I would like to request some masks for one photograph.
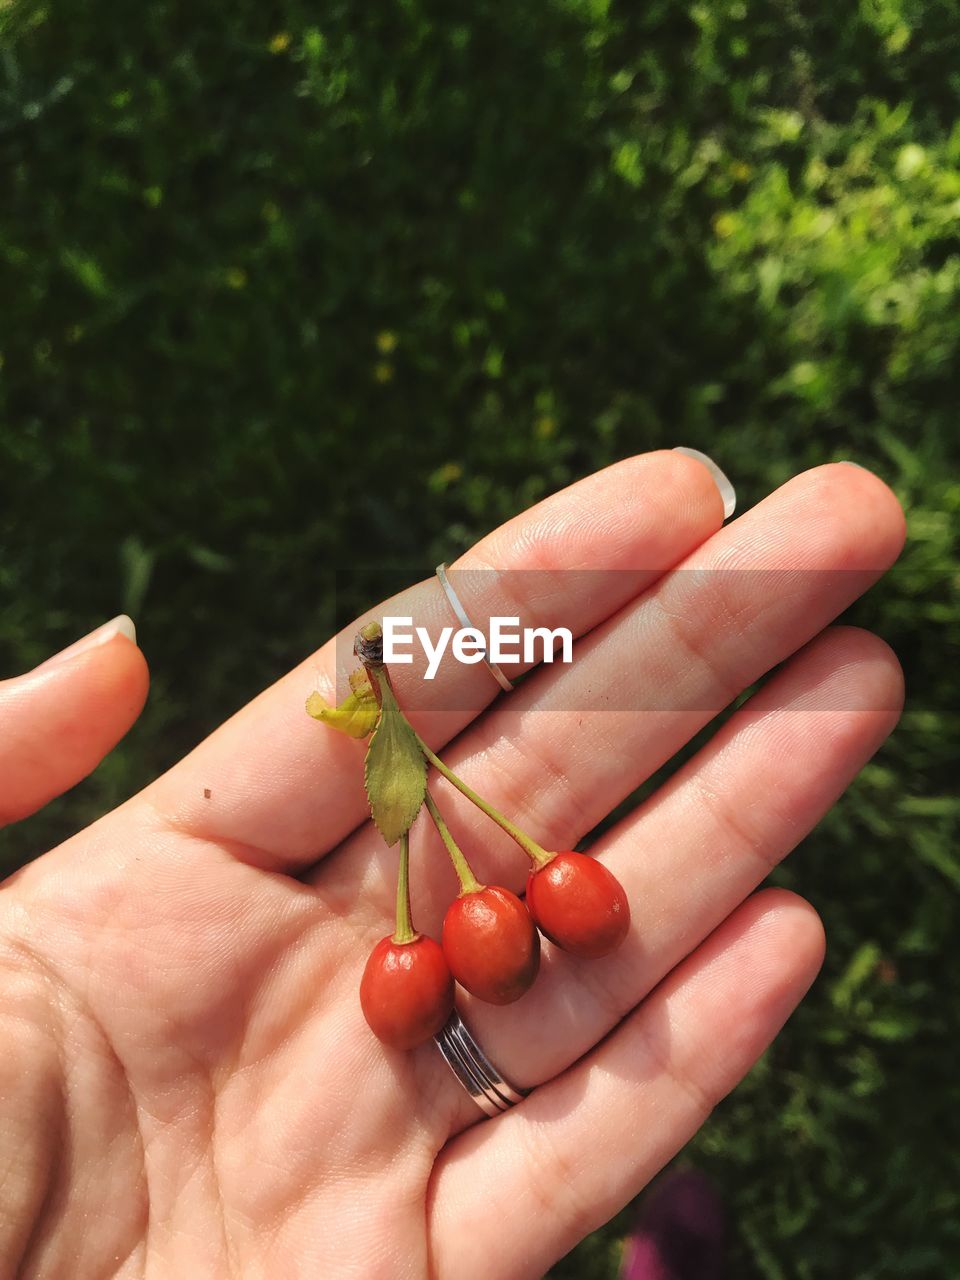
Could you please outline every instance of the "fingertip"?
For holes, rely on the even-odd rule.
[[[125,627],[119,626],[103,639],[89,642],[46,662],[23,676],[2,682],[0,693],[4,729],[0,744],[0,824],[24,818],[89,775],[135,723],[144,705],[150,687],[147,660]]]
[[[124,632],[119,630],[104,643],[92,646],[66,662],[46,668],[46,681],[50,691],[44,699],[46,712],[52,717],[59,712],[63,737],[85,755],[96,755],[96,759],[85,772],[90,772],[103,757],[130,729],[142,710],[149,691],[149,669],[145,656],[137,644]]]
[[[119,633],[110,645],[114,676],[118,695],[126,706],[132,722],[142,710],[149,692],[150,676],[149,666],[146,657],[134,639]]]
[[[702,451],[688,446],[674,446],[673,451],[692,458],[701,463],[706,467],[720,495],[723,505],[724,521],[733,515],[737,504],[736,491],[728,476],[710,456]]]
[[[114,617],[52,655],[33,669],[33,672],[45,671],[65,663],[73,663],[91,651],[110,645],[120,637],[135,645],[137,641],[136,626],[130,615],[122,614]]]
[[[870,545],[881,555],[881,563],[892,564],[899,556],[905,543],[907,534],[907,518],[902,504],[896,493],[880,476],[861,465],[841,461],[821,464],[802,474],[813,478],[822,496],[817,500],[824,501],[837,511],[842,511],[851,497],[856,499],[861,516],[861,527],[858,531],[860,539],[868,540]]]
[[[753,918],[747,926],[747,934],[757,930],[772,933],[773,949],[778,956],[789,957],[792,985],[803,984],[803,991],[814,980],[822,965],[825,956],[826,938],[822,919],[811,903],[798,894],[780,887],[770,887],[758,891],[748,900],[743,909],[751,913]]]
[[[117,616],[111,621],[115,634],[123,637],[135,645],[137,644],[137,636],[136,625],[134,621],[129,615],[123,614]]]
[[[806,645],[805,650],[823,670],[822,682],[833,681],[843,684],[848,696],[843,705],[852,709],[875,710],[885,713],[890,719],[891,726],[897,722],[903,710],[905,699],[905,678],[902,665],[896,652],[886,640],[865,628],[850,624],[835,624],[828,627]],[[851,686],[856,688],[857,702],[850,696]]]

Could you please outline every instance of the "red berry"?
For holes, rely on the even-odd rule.
[[[630,924],[629,904],[622,886],[608,869],[591,857],[576,852],[566,851],[555,854],[550,862],[529,875],[526,892],[526,900],[529,913],[545,936],[564,950],[582,958],[599,958],[615,950],[624,940]]]
[[[446,913],[442,933],[443,950],[450,968],[457,981],[478,998],[497,1005],[507,1004],[521,997],[532,984],[539,970],[540,948],[539,935],[522,901],[514,894],[501,886],[488,886],[476,891],[464,893],[453,902]]]
[[[427,1040],[442,1028],[454,1007],[454,983],[441,946],[432,938],[420,934],[412,942],[398,943],[390,936],[382,939],[372,951],[365,968],[360,987],[361,1008],[369,1026],[380,1040],[396,1049],[409,1050]]]

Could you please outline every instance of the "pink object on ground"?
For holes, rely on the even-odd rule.
[[[726,1233],[725,1213],[719,1194],[708,1179],[696,1170],[683,1170],[669,1174],[656,1184],[640,1205],[638,1224],[626,1241],[620,1280],[723,1280],[726,1270],[724,1261]]]

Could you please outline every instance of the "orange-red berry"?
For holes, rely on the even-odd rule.
[[[442,933],[443,950],[453,975],[462,986],[482,1000],[499,1005],[510,1003],[524,994],[532,984],[539,970],[540,950],[539,935],[523,903],[515,894],[500,886],[487,886],[476,891],[464,893],[453,902],[446,913]]]
[[[454,1005],[454,983],[441,946],[427,935],[420,935],[411,942],[398,943],[391,937],[383,938],[372,951],[365,968],[360,987],[361,1008],[369,1026],[380,1040],[397,1049],[410,1050],[434,1035],[446,1024]]]
[[[599,958],[615,950],[624,940],[630,925],[630,912],[627,897],[619,881],[606,867],[587,855],[571,851],[558,852],[545,866],[531,873],[527,881],[526,900],[529,913],[545,936],[564,950],[582,958]]]

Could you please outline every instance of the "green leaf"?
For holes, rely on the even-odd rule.
[[[310,693],[306,703],[306,709],[309,715],[333,728],[354,738],[363,738],[370,734],[376,723],[379,712],[372,690],[367,686],[365,690],[351,692],[339,706],[329,706],[318,692]]]
[[[140,614],[143,601],[150,583],[156,558],[156,552],[144,545],[136,535],[132,534],[125,538],[119,549],[123,583],[122,599],[124,612],[136,617]]]
[[[105,298],[110,295],[111,289],[102,269],[93,258],[73,249],[66,247],[61,250],[61,260],[64,266],[87,291],[98,298]]]
[[[365,761],[365,783],[373,820],[388,846],[394,845],[408,829],[418,814],[424,798],[426,786],[426,763],[412,728],[403,716],[385,676],[378,672],[381,695],[381,709],[379,721],[370,742]]]
[[[860,945],[849,961],[845,971],[833,986],[832,1001],[835,1008],[849,1011],[855,996],[875,970],[882,956],[879,946],[874,941],[866,941]]]

